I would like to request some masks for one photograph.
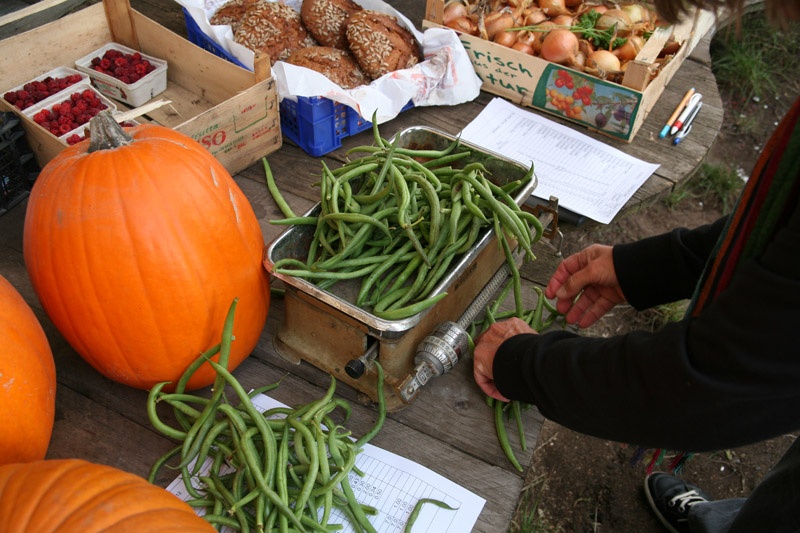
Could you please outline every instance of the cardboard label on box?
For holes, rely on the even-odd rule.
[[[475,42],[475,38],[461,35],[461,40],[486,91],[503,97],[520,105],[536,108],[586,126],[612,136],[627,140],[631,137],[642,99],[642,93],[556,64],[534,58],[526,58],[523,62],[517,58],[520,54],[495,46],[489,47],[485,41]]]

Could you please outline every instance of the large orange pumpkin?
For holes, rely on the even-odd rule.
[[[206,149],[189,137],[162,126],[143,124],[124,133],[105,111],[90,121],[91,139],[65,149],[43,168],[29,196],[24,231],[24,258],[34,288],[49,317],[71,346],[97,370],[112,380],[145,390],[162,381],[176,381],[191,361],[218,342],[225,317],[234,298],[240,299],[229,366],[233,370],[254,349],[265,323],[269,305],[269,278],[262,265],[264,242],[260,226],[250,204],[229,173]],[[212,383],[216,374],[207,364],[194,375],[187,388],[196,389]]]
[[[54,423],[56,382],[55,365],[48,340],[35,314],[25,300],[4,277],[0,276],[0,464],[39,460],[44,458],[48,448]]]
[[[77,459],[54,459],[26,463],[10,464],[0,467],[0,523],[3,531],[13,532],[62,533],[88,533],[112,531],[116,533],[139,532],[179,533],[210,532],[216,531],[209,522],[199,517],[189,505],[164,489],[148,483],[145,479],[109,466],[97,464]]]

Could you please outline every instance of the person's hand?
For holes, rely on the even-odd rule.
[[[613,263],[612,246],[594,244],[568,257],[560,264],[548,283],[545,292],[547,298],[557,298],[556,309],[564,315],[567,322],[583,328],[590,326],[616,305],[626,301],[618,282]]]
[[[497,350],[504,341],[515,335],[528,333],[536,333],[526,322],[518,318],[514,317],[507,320],[494,323],[481,334],[477,339],[473,353],[474,359],[474,377],[476,382],[485,394],[495,399],[507,402],[509,401],[498,390],[494,382],[493,373],[493,363]]]

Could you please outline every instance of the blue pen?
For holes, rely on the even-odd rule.
[[[692,128],[692,123],[702,107],[704,103],[699,102],[686,120],[684,124],[673,140],[673,144],[676,145],[680,143],[685,136],[689,134]]]

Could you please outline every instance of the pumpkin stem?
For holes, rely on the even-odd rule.
[[[134,142],[133,138],[124,131],[122,127],[118,124],[109,111],[101,111],[89,121],[90,143],[88,150],[89,153],[100,150],[106,150],[123,146],[130,144]]]

